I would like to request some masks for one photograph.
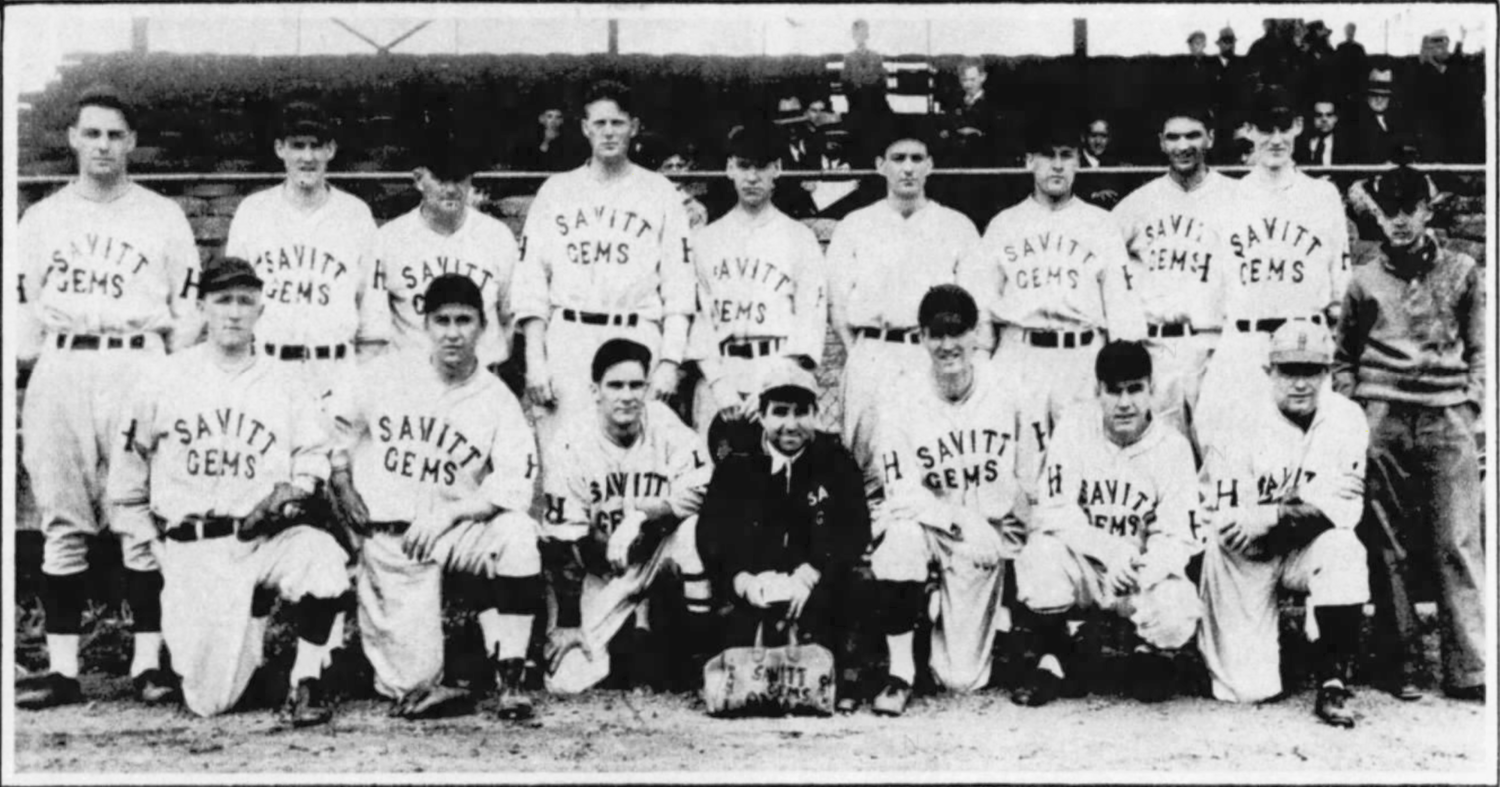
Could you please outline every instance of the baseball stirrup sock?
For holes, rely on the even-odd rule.
[[[340,609],[340,602],[339,598],[327,599],[308,595],[297,602],[294,614],[297,634],[300,639],[317,646],[319,651],[327,644],[334,620]]]
[[[88,594],[83,572],[64,576],[44,575],[42,590],[46,633],[50,635],[77,635],[81,632],[82,614]]]
[[[541,574],[519,577],[498,576],[488,581],[488,603],[480,609],[493,609],[504,615],[529,617],[545,609],[545,597],[546,587]]]
[[[681,577],[683,581],[683,589],[685,605],[689,613],[696,615],[705,615],[711,612],[711,586],[705,573],[684,573]]]
[[[162,575],[159,571],[141,571],[127,570],[125,582],[126,601],[132,609],[133,629],[137,634],[148,633],[161,633],[161,595],[164,583]]]
[[[926,603],[925,582],[916,582],[881,581],[877,585],[877,592],[882,601],[880,606],[884,611],[881,629],[884,634],[894,636],[909,633],[916,629],[924,612]]]
[[[1336,679],[1344,679],[1350,661],[1357,650],[1363,612],[1362,605],[1315,606],[1312,611],[1322,634],[1316,644],[1318,661],[1316,678],[1321,682]]]

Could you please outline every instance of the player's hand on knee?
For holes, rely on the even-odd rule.
[[[592,660],[593,652],[581,628],[559,628],[554,630],[544,651],[544,655],[549,665],[549,673],[555,674],[560,667],[562,661],[570,651],[577,650],[581,651],[585,658]]]
[[[654,398],[659,401],[665,401],[676,394],[680,381],[680,372],[679,365],[672,361],[664,360],[658,363],[652,376],[651,389]]]
[[[446,508],[438,507],[416,518],[404,536],[402,544],[403,552],[413,560],[424,562],[430,559],[438,539],[454,526],[455,518]]]
[[[606,548],[606,557],[611,567],[617,571],[624,571],[628,566],[631,547],[639,537],[646,516],[638,510],[632,510],[627,513],[611,535]]]

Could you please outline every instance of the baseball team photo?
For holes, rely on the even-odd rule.
[[[216,781],[1134,781],[1494,783],[1497,761],[1494,407],[1495,7],[1487,5],[587,5],[30,5],[4,8],[4,393],[3,750],[6,782],[176,778]]]

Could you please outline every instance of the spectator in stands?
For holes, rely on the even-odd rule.
[[[1393,87],[1392,71],[1389,67],[1383,68],[1376,67],[1370,71],[1365,91],[1365,104],[1359,109],[1354,126],[1356,163],[1382,163],[1388,160],[1391,152],[1390,148],[1393,135],[1406,129],[1391,111]]]
[[[709,211],[704,202],[708,190],[707,181],[684,179],[674,181],[677,191],[683,196],[683,204],[688,216],[690,228],[696,231],[709,221]],[[689,142],[677,145],[668,152],[658,169],[663,174],[669,176],[690,172],[696,169],[696,147]]]
[[[561,102],[554,102],[544,107],[537,117],[537,126],[534,133],[519,141],[513,148],[507,162],[509,168],[524,171],[556,172],[574,168],[581,165],[587,157],[587,151],[582,142],[572,131]]]
[[[1205,31],[1195,29],[1187,39],[1189,53],[1185,61],[1180,64],[1174,63],[1172,80],[1178,91],[1178,100],[1183,103],[1201,106],[1208,106],[1212,103],[1214,83],[1217,73],[1217,69],[1214,59],[1207,54],[1206,49],[1207,40]]]
[[[1239,125],[1240,117],[1247,95],[1247,78],[1244,58],[1236,54],[1237,39],[1233,28],[1223,27],[1219,33],[1216,43],[1218,54],[1211,62],[1210,100],[1216,116],[1215,139],[1220,141],[1215,150],[1215,160],[1229,158],[1222,151],[1229,150],[1235,128]]]
[[[1338,46],[1335,52],[1336,71],[1338,80],[1334,95],[1341,105],[1356,97],[1359,87],[1359,82],[1368,71],[1368,60],[1365,48],[1355,40],[1357,26],[1351,22],[1344,26],[1345,40]]]
[[[1201,30],[1196,30],[1188,37],[1187,42],[1189,49],[1189,56],[1195,61],[1206,58],[1206,33]]]
[[[659,169],[668,156],[671,145],[664,136],[648,129],[645,119],[639,119],[637,131],[630,144],[629,156],[631,161],[650,169]]]
[[[870,30],[867,20],[859,19],[851,25],[855,49],[845,55],[841,78],[844,93],[848,101],[846,126],[856,137],[856,143],[863,148],[870,148],[872,140],[883,140],[886,126],[889,122],[892,114],[887,98],[887,78],[882,55],[868,48]],[[875,152],[871,148],[869,158],[873,158]]]
[[[1302,56],[1300,60],[1297,89],[1299,98],[1304,99],[1330,94],[1335,91],[1338,82],[1334,51],[1330,43],[1331,31],[1322,20],[1315,20],[1308,25],[1301,40]]]
[[[1124,163],[1112,151],[1112,126],[1107,118],[1095,115],[1086,125],[1081,136],[1079,170],[1120,166]],[[1121,197],[1121,185],[1117,177],[1106,175],[1086,176],[1084,188],[1079,189],[1087,201],[1109,210]]]
[[[846,178],[837,180],[804,181],[803,186],[812,199],[815,211],[811,218],[841,219],[850,212],[874,201],[878,196],[869,185],[862,188],[859,179]],[[853,170],[857,148],[852,147],[848,132],[841,127],[824,128],[821,135],[819,169],[828,172],[845,172]],[[873,162],[859,161],[860,168],[873,166]]]
[[[976,58],[966,58],[957,66],[962,95],[947,112],[939,136],[945,143],[945,158],[952,167],[991,166],[1002,157],[1000,149],[1000,113],[987,94],[985,88],[987,73],[982,61]]]
[[[1450,40],[1446,31],[1441,29],[1424,36],[1419,61],[1410,92],[1412,113],[1418,124],[1424,151],[1432,161],[1482,161],[1484,136],[1482,103],[1484,77],[1463,58],[1461,40],[1454,51],[1449,51]]]
[[[1351,163],[1354,156],[1348,131],[1340,126],[1337,104],[1332,98],[1324,97],[1313,101],[1308,126],[1313,132],[1302,136],[1297,139],[1296,161],[1299,165],[1326,166]]]
[[[778,100],[773,122],[782,130],[784,147],[781,156],[782,167],[789,170],[812,169],[820,168],[821,153],[811,115],[804,107],[802,100],[794,94],[786,94]]]

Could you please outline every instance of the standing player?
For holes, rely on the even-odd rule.
[[[1141,342],[1106,343],[1096,356],[1096,403],[1080,405],[1066,412],[1056,428],[1045,459],[1039,503],[1031,530],[1015,564],[1018,602],[1028,610],[1041,657],[1028,682],[1013,695],[1015,703],[1040,707],[1056,698],[1065,677],[1063,657],[1071,648],[1064,612],[1102,609],[1133,621],[1137,643],[1131,657],[1129,680],[1132,694],[1141,701],[1154,702],[1169,698],[1171,665],[1162,651],[1182,648],[1194,635],[1200,610],[1195,587],[1186,576],[1186,563],[1195,546],[1189,517],[1197,505],[1197,475],[1190,445],[1171,426],[1152,417],[1153,375],[1151,356]]]
[[[479,169],[478,157],[454,138],[429,139],[415,154],[413,178],[423,200],[420,206],[380,227],[374,237],[375,288],[388,293],[392,327],[389,338],[394,350],[430,349],[423,319],[423,294],[432,281],[445,274],[461,274],[473,280],[483,293],[485,306],[485,330],[477,347],[479,361],[484,368],[492,368],[509,358],[508,307],[512,278],[520,252],[511,230],[500,221],[469,207],[473,173]]]
[[[545,445],[556,426],[591,412],[589,369],[596,350],[609,338],[628,338],[647,347],[660,359],[650,378],[654,398],[665,399],[677,390],[679,364],[685,352],[689,322],[695,306],[695,286],[687,218],[677,188],[663,176],[634,164],[627,154],[638,127],[627,87],[607,81],[594,84],[585,97],[583,130],[592,147],[592,157],[583,167],[548,178],[530,208],[523,232],[521,261],[516,274],[514,302],[517,322],[526,337],[527,387],[533,403],[554,408],[537,422]]]
[[[647,399],[647,370],[651,368],[651,352],[639,343],[619,338],[607,341],[595,352],[591,372],[596,408],[563,424],[545,454],[546,521],[544,555],[557,603],[556,619],[548,649],[548,690],[575,694],[597,684],[610,674],[609,643],[630,618],[639,616],[643,596],[663,570],[674,569],[683,579],[693,641],[680,645],[702,657],[709,644],[710,586],[696,547],[696,515],[712,471],[703,441],[664,405]]]
[[[1271,334],[1289,320],[1304,320],[1327,326],[1334,322],[1349,280],[1349,243],[1342,199],[1333,183],[1304,175],[1293,163],[1293,150],[1303,122],[1285,89],[1272,87],[1258,95],[1247,132],[1254,146],[1254,167],[1239,183],[1235,214],[1241,218],[1228,228],[1228,264],[1220,266],[1225,331],[1205,372],[1196,429],[1200,445],[1215,439],[1208,433],[1226,427],[1246,402],[1261,402],[1270,395],[1262,364]]]
[[[1106,337],[1112,340],[1140,340],[1146,332],[1120,232],[1106,211],[1074,196],[1073,187],[1079,164],[1079,143],[1071,125],[1041,122],[1030,129],[1026,164],[1035,177],[1032,195],[994,216],[985,231],[982,246],[961,271],[960,280],[981,303],[981,347],[996,347],[990,321],[1002,323],[994,360],[1006,373],[1018,375],[1024,387],[1044,394],[1049,418],[1054,421],[1068,405],[1089,400],[1094,383],[1093,360]]]
[[[332,397],[328,407],[340,438],[332,457],[331,487],[341,514],[367,536],[362,547],[357,578],[361,643],[374,670],[376,691],[397,701],[395,715],[415,718],[438,712],[450,701],[467,699],[466,693],[441,686],[444,649],[441,589],[444,572],[460,574],[476,584],[486,655],[496,668],[501,718],[523,719],[532,716],[531,700],[522,693],[524,662],[535,612],[545,603],[536,522],[525,514],[534,496],[538,464],[534,438],[517,401],[497,378],[481,370],[477,352],[491,309],[478,284],[463,274],[445,274],[431,280],[421,296],[426,350],[392,353],[371,362]]]
[[[1272,393],[1236,411],[1235,428],[1213,433],[1205,445],[1205,512],[1199,524],[1209,532],[1200,585],[1205,612],[1198,639],[1217,700],[1254,703],[1282,692],[1279,663],[1277,586],[1307,594],[1307,636],[1318,645],[1316,716],[1333,726],[1352,727],[1356,720],[1345,704],[1351,694],[1343,682],[1358,646],[1363,604],[1369,599],[1366,553],[1354,531],[1362,513],[1368,428],[1360,407],[1326,388],[1334,344],[1326,327],[1299,320],[1280,327],[1271,338],[1266,369]]]
[[[827,318],[821,249],[812,230],[789,218],[771,203],[780,166],[770,128],[753,124],[731,133],[727,171],[738,195],[737,207],[696,234],[695,247],[700,310],[706,314],[692,325],[692,354],[703,370],[705,383],[695,400],[695,425],[705,435],[716,414],[725,422],[744,421],[756,412],[761,379],[767,370],[778,366],[790,355],[809,368],[821,359]]]
[[[979,690],[990,678],[994,633],[1009,628],[1009,616],[1001,608],[1003,562],[1017,555],[1037,475],[1042,423],[1021,392],[992,365],[976,365],[978,310],[973,298],[959,286],[947,284],[930,288],[918,306],[922,345],[929,355],[927,371],[902,378],[883,401],[876,422],[877,467],[884,473],[871,505],[874,543],[870,566],[877,585],[877,608],[890,653],[889,677],[873,704],[876,714],[901,715],[908,702],[915,673],[913,650],[914,630],[928,606],[923,589],[932,563],[939,567],[938,618],[932,632],[931,669],[940,685],[959,691]]]
[[[119,440],[117,400],[167,351],[196,343],[201,325],[190,298],[200,263],[191,230],[179,206],[128,179],[127,161],[136,143],[133,111],[117,94],[93,89],[80,97],[67,139],[78,160],[79,178],[28,210],[18,227],[23,334],[18,365],[35,364],[21,419],[26,439],[22,459],[30,478],[44,533],[43,593],[50,671],[16,682],[16,706],[34,708],[81,701],[78,654],[83,610],[90,591],[86,584],[89,541],[106,527],[100,516],[109,451]],[[173,692],[167,675],[159,668],[161,576],[146,537],[119,530],[126,577],[126,598],[134,619],[134,650],[130,670],[138,696],[149,703],[167,700]]]
[[[1235,181],[1207,168],[1207,156],[1214,143],[1212,115],[1205,110],[1183,107],[1171,111],[1164,117],[1159,141],[1170,167],[1167,174],[1136,189],[1118,204],[1113,212],[1123,231],[1145,317],[1148,348],[1151,352],[1155,395],[1151,412],[1193,440],[1193,416],[1204,371],[1220,334],[1222,319],[1216,268],[1229,264],[1225,233],[1237,207]]]
[[[125,438],[115,443],[107,493],[120,527],[143,541],[156,540],[163,573],[162,628],[189,709],[203,717],[222,713],[235,705],[262,659],[263,631],[252,619],[253,596],[262,589],[273,590],[294,606],[298,640],[286,712],[294,727],[321,724],[331,719],[319,678],[339,599],[349,588],[345,553],[329,532],[301,524],[293,511],[329,477],[328,448],[316,399],[293,370],[257,352],[255,331],[263,312],[263,282],[246,260],[226,258],[203,271],[198,300],[207,325],[207,342],[168,360],[154,377],[144,380],[131,404]]]
[[[873,458],[871,443],[875,403],[892,380],[925,363],[916,316],[921,295],[935,285],[955,282],[960,261],[974,249],[980,239],[973,223],[962,214],[926,197],[926,182],[935,165],[924,129],[909,121],[894,128],[875,163],[888,184],[885,199],[849,214],[836,228],[828,250],[829,295],[833,327],[847,350],[842,382],[843,441],[859,459]],[[873,483],[879,469],[865,466],[867,484]]]
[[[384,340],[389,321],[383,296],[371,292],[374,268],[371,246],[376,229],[369,207],[356,197],[329,184],[327,168],[338,151],[330,120],[317,105],[296,101],[284,107],[273,148],[288,172],[285,182],[250,195],[238,207],[228,233],[225,254],[250,260],[266,281],[266,319],[257,339],[267,357],[294,363],[318,396],[323,394],[354,370],[356,340]]]

